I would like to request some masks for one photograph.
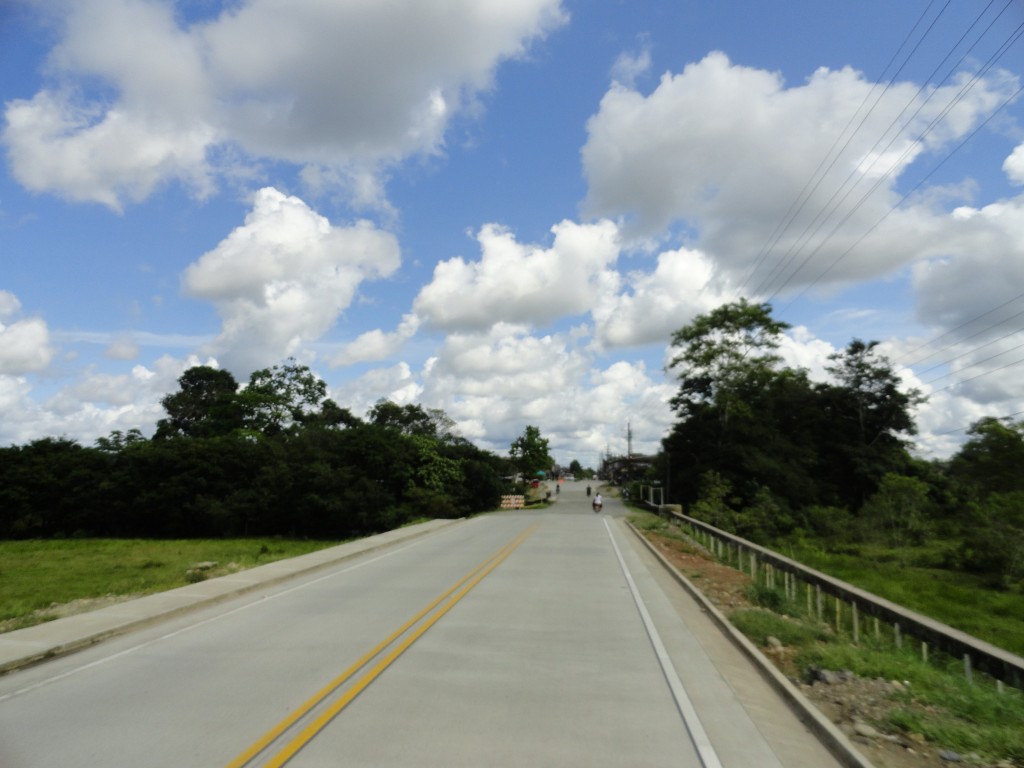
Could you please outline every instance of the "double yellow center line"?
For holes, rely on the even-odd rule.
[[[395,647],[382,657],[349,688],[299,731],[295,736],[267,761],[260,764],[266,768],[277,768],[284,765],[418,639],[499,565],[539,527],[537,522],[503,547],[451,587],[328,684],[228,764],[225,768],[241,768],[247,765],[341,687],[397,641],[405,636]]]

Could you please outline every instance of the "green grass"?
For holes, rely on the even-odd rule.
[[[762,647],[767,645],[767,637],[773,636],[786,646],[805,647],[825,638],[825,634],[818,628],[796,619],[779,615],[765,609],[751,609],[733,612],[729,621],[755,643]]]
[[[667,520],[653,513],[642,511],[635,511],[629,515],[628,520],[636,529],[642,532],[654,533],[662,537],[688,543],[690,539],[678,527]]]
[[[1018,592],[998,591],[987,586],[981,578],[969,574],[911,564],[917,561],[934,559],[931,553],[917,553],[913,550],[898,552],[880,548],[860,547],[856,554],[828,553],[819,548],[786,546],[784,553],[808,566],[843,580],[893,602],[942,622],[1018,655],[1024,656],[1024,594]]]
[[[1024,760],[1024,692],[1008,687],[998,692],[995,682],[976,672],[972,683],[966,680],[961,661],[935,655],[927,663],[911,649],[897,649],[889,642],[870,638],[854,646],[845,635],[837,635],[827,626],[800,616],[796,606],[784,605],[785,615],[779,615],[764,607],[733,612],[729,620],[755,644],[765,648],[771,635],[796,652],[791,661],[794,673],[801,674],[811,666],[834,670],[850,670],[860,677],[902,681],[908,684],[904,693],[893,692],[891,708],[886,719],[876,724],[891,732],[922,735],[929,743],[961,753],[976,752],[992,759]]]
[[[961,753],[976,752],[994,759],[1024,760],[1024,692],[1006,687],[1000,693],[993,682],[980,675],[967,682],[960,661],[950,659],[925,662],[911,650],[895,650],[890,646],[868,642],[857,647],[838,640],[833,642],[804,644],[796,657],[801,669],[813,664],[826,669],[848,669],[863,677],[875,677],[909,682],[908,691],[894,695],[894,706],[884,726],[906,733],[920,733],[930,742]]]
[[[8,630],[43,621],[33,613],[42,609],[79,599],[118,595],[137,595],[153,593],[181,586],[197,579],[186,574],[194,563],[214,561],[220,565],[210,575],[247,568],[333,546],[338,542],[273,539],[171,540],[68,539],[63,540],[0,541],[0,620]]]
[[[787,664],[798,675],[811,666],[835,670],[849,670],[861,677],[909,682],[905,692],[895,693],[886,721],[877,724],[890,731],[922,735],[929,743],[964,754],[974,752],[992,760],[1010,759],[1024,765],[1024,692],[1005,686],[1000,692],[994,681],[975,671],[972,683],[964,677],[962,661],[933,652],[927,663],[911,644],[898,650],[884,633],[881,638],[865,637],[855,646],[850,637],[806,615],[803,600],[789,601],[781,590],[752,585],[747,595],[758,608],[733,612],[729,620],[754,643],[764,648],[770,635],[795,651]],[[840,554],[787,546],[779,549],[800,562],[1017,653],[1024,651],[1024,595],[1014,592],[998,592],[986,587],[980,579],[929,566],[941,560],[941,547],[898,552],[862,547]],[[665,535],[656,520],[633,521],[634,525]]]

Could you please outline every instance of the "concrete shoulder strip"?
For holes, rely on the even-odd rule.
[[[833,755],[848,768],[874,768],[873,764],[862,755],[842,732],[802,695],[793,683],[775,667],[765,655],[729,622],[727,618],[631,524],[626,523],[647,548],[669,572],[701,605],[726,636],[753,662],[760,672]]]

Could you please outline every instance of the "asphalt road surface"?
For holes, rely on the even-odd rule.
[[[624,766],[829,767],[837,764],[625,528],[620,503],[607,498],[603,514],[592,513],[583,481],[566,484],[552,507],[542,511],[509,511],[475,518],[338,564],[330,568],[113,639],[83,651],[0,677],[0,768],[129,768],[241,766]]]

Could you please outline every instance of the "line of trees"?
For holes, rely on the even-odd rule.
[[[923,399],[916,391],[905,391],[890,362],[878,352],[877,343],[856,339],[830,358],[831,383],[811,382],[805,370],[784,366],[777,351],[787,324],[772,318],[770,305],[740,301],[719,307],[677,331],[672,338],[675,352],[669,366],[679,377],[679,389],[671,404],[678,418],[648,479],[667,482],[670,500],[684,505],[688,513],[765,544],[804,534],[838,543],[871,542],[902,548],[939,538],[946,543],[940,565],[987,574],[995,586],[1009,587],[1024,583],[1024,423],[984,418],[969,430],[967,442],[950,461],[923,461],[908,451],[915,428],[912,411]]]
[[[166,413],[150,440],[137,431],[115,432],[88,448],[65,438],[48,438],[0,449],[0,538],[75,536],[151,537],[283,536],[341,538],[379,532],[418,518],[457,517],[498,507],[503,489],[502,476],[510,473],[508,460],[479,449],[453,432],[453,423],[442,411],[381,401],[362,420],[326,397],[326,385],[305,367],[292,362],[255,372],[243,388],[228,371],[201,366],[187,370],[179,379],[180,389],[161,400]]]

